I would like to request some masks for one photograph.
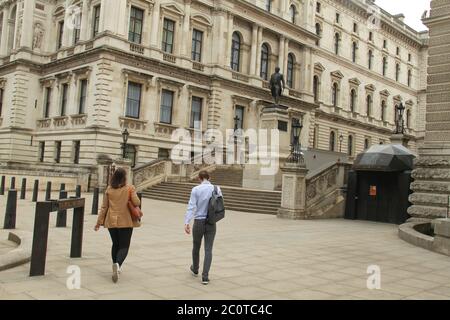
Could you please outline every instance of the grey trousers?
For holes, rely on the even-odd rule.
[[[195,220],[193,227],[193,249],[192,253],[193,263],[193,268],[196,273],[199,269],[199,258],[200,250],[202,242],[202,238],[204,237],[205,255],[203,268],[202,275],[204,278],[208,277],[212,261],[212,253],[213,245],[216,233],[216,225],[211,225],[205,222],[207,220]]]

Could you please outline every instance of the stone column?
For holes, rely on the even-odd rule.
[[[282,200],[281,207],[278,211],[278,218],[292,219],[296,220],[307,219],[306,210],[306,176],[308,172],[304,164],[292,163],[287,163],[281,168],[282,174]]]
[[[282,73],[286,74],[287,72],[287,65],[288,61],[287,57],[289,53],[289,39],[286,38],[285,40],[284,47],[284,61],[282,69]]]
[[[255,73],[257,76],[260,71],[261,67],[261,49],[263,37],[263,29],[264,28],[260,27],[258,29],[257,41],[256,60],[256,69]]]
[[[80,37],[80,41],[84,41],[88,39],[89,37],[88,31],[89,13],[89,7],[88,0],[84,0],[82,6],[82,13],[81,24]]]
[[[285,56],[284,58],[285,52],[285,38],[284,36],[280,36],[279,39],[279,50],[278,63],[278,67],[282,69],[284,68],[284,64]],[[283,69],[281,72],[284,73]]]
[[[107,1],[108,0],[101,0],[101,7],[99,21],[99,33],[105,31],[106,27],[106,11],[110,11],[108,9]],[[109,3],[110,0],[108,2]]]
[[[71,25],[72,21],[71,13],[70,10],[67,10],[71,3],[71,1],[69,0],[65,0],[65,8],[64,27],[62,39],[62,48],[70,46],[70,40],[73,35],[73,29]],[[103,6],[102,9],[103,11]]]
[[[258,38],[258,25],[254,24],[253,23],[252,36],[251,54],[250,69],[250,74],[252,75],[256,75],[256,66]]]
[[[34,24],[33,26],[34,16],[35,0],[25,0],[24,4],[23,19],[27,23],[22,24],[20,47],[32,48],[33,34],[33,30]]]
[[[234,16],[229,12],[228,11],[227,17],[227,21],[226,34],[227,32],[226,39],[227,39],[226,43],[225,52],[227,53],[226,58],[227,56],[226,62],[226,66],[230,66],[231,64],[231,52],[232,38],[234,23]]]
[[[419,157],[416,162],[416,168],[411,175],[415,181],[410,185],[414,193],[410,196],[410,200],[413,204],[408,210],[409,214],[416,218],[437,218],[446,217],[448,198],[450,194],[450,102],[450,94],[447,83],[450,76],[450,58],[447,51],[441,49],[450,46],[450,0],[432,0],[431,5],[431,14],[429,18],[425,18],[424,22],[430,29],[427,99],[426,116],[426,129],[424,145],[419,150]]]
[[[1,38],[0,52],[0,56],[4,56],[7,55],[8,41],[9,43],[8,34],[8,27],[9,13],[9,9],[8,7],[4,7],[2,11],[3,15],[2,27]]]
[[[189,51],[189,42],[191,38],[189,35],[190,35],[190,28],[191,8],[191,0],[185,0],[185,13],[183,23],[183,36],[181,40],[182,41],[181,46],[181,54],[184,56],[188,57],[190,56]]]
[[[159,32],[160,10],[160,2],[159,0],[155,0],[153,9],[152,18],[151,38],[150,40],[151,46],[155,47],[159,47],[159,40],[158,36]]]

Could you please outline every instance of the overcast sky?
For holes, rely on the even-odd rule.
[[[421,19],[422,14],[425,10],[429,10],[430,4],[430,0],[376,0],[375,3],[382,8],[388,12],[394,14],[403,13],[405,16],[405,22],[410,26],[418,31],[428,30],[426,26],[422,24]]]

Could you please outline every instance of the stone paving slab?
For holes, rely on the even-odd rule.
[[[306,299],[450,299],[450,258],[412,246],[398,238],[396,225],[360,221],[334,220],[302,221],[280,220],[273,216],[229,211],[226,219],[220,222],[216,239],[210,285],[204,286],[189,273],[192,239],[183,233],[183,218],[186,205],[147,199],[143,200],[144,223],[142,228],[135,230],[129,257],[124,266],[124,272],[117,284],[111,282],[110,241],[107,231],[93,232],[96,216],[90,215],[91,194],[86,195],[85,229],[83,247],[83,259],[69,259],[72,214],[68,212],[68,228],[55,229],[56,215],[51,215],[46,272],[44,277],[28,278],[29,264],[0,272],[0,299],[200,299]],[[17,225],[18,230],[29,231],[33,230],[34,204],[28,200],[19,202]],[[367,290],[367,267],[376,264],[381,268],[381,290]],[[71,265],[79,266],[81,271],[81,290],[69,290],[66,286],[68,276],[67,267]],[[4,218],[5,198],[0,195],[0,222]]]

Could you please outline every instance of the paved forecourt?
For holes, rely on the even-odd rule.
[[[109,235],[105,229],[97,233],[92,230],[97,217],[91,215],[91,195],[87,195],[83,255],[82,259],[69,259],[72,214],[68,213],[68,228],[55,229],[56,213],[52,214],[50,226],[46,272],[46,277],[28,278],[29,264],[0,272],[0,299],[450,299],[450,258],[418,248],[404,242],[397,237],[397,227],[393,225],[358,221],[334,220],[302,221],[280,220],[273,216],[228,211],[226,219],[220,222],[216,239],[210,285],[204,287],[198,278],[192,277],[188,270],[191,259],[191,238],[183,233],[183,217],[187,205],[144,199],[143,206],[145,215],[143,227],[135,231],[129,256],[118,284],[113,284],[111,280],[110,245]],[[17,225],[18,230],[32,232],[34,219],[34,204],[28,200],[19,202]],[[381,268],[381,290],[367,290],[367,268],[375,264]],[[66,285],[68,277],[67,268],[72,265],[79,266],[81,271],[81,289],[69,290]],[[6,196],[0,196],[0,222],[4,217]],[[9,244],[1,242],[0,253],[4,252]],[[1,241],[6,239],[7,232],[0,230]]]

